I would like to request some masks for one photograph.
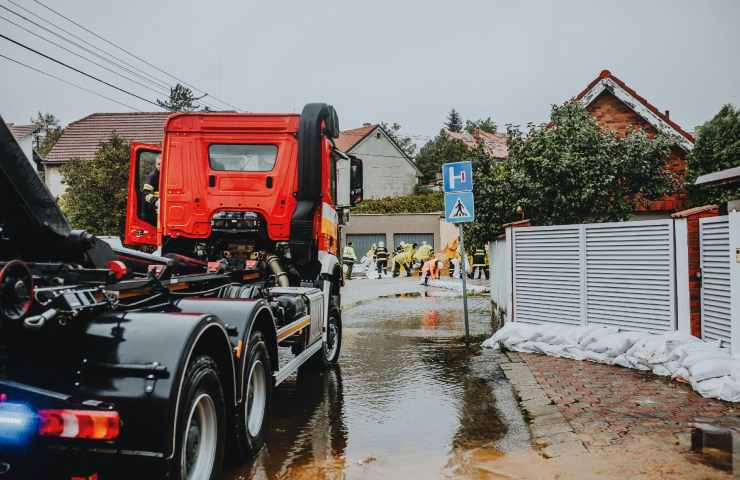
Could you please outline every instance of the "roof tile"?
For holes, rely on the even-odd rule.
[[[130,141],[156,144],[161,143],[164,135],[164,125],[171,112],[143,112],[127,113],[95,113],[69,124],[65,129],[63,134],[46,157],[45,160],[49,162],[65,162],[74,158],[85,159],[92,159],[101,144],[109,139],[113,131]]]

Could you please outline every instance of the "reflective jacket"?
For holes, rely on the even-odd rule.
[[[346,260],[357,261],[357,258],[354,250],[352,246],[347,245],[344,249],[343,254],[343,259]]]

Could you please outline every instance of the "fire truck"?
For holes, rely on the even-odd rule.
[[[198,480],[218,478],[227,459],[242,462],[254,457],[263,445],[272,390],[300,369],[331,368],[338,360],[342,342],[340,237],[350,206],[362,199],[362,163],[334,147],[339,131],[337,115],[332,105],[307,104],[301,114],[181,113],[168,117],[162,146],[132,143],[124,246],[72,229],[4,124],[0,120],[0,478],[32,478],[97,479],[143,477]],[[143,188],[160,161],[158,186]]]

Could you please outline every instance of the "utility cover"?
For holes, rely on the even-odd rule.
[[[458,193],[445,193],[445,218],[448,223],[459,223],[472,222],[475,218],[473,192],[460,192]]]

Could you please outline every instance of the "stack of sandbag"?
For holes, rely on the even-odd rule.
[[[515,322],[506,325],[483,343],[484,348],[503,348],[518,352],[537,353],[577,360],[585,360],[653,372],[658,375],[667,376],[687,381],[701,396],[735,402],[740,401],[740,360],[731,357],[728,349],[720,348],[718,344],[676,332],[657,334],[642,332],[624,331],[613,327],[554,325],[534,325]]]

